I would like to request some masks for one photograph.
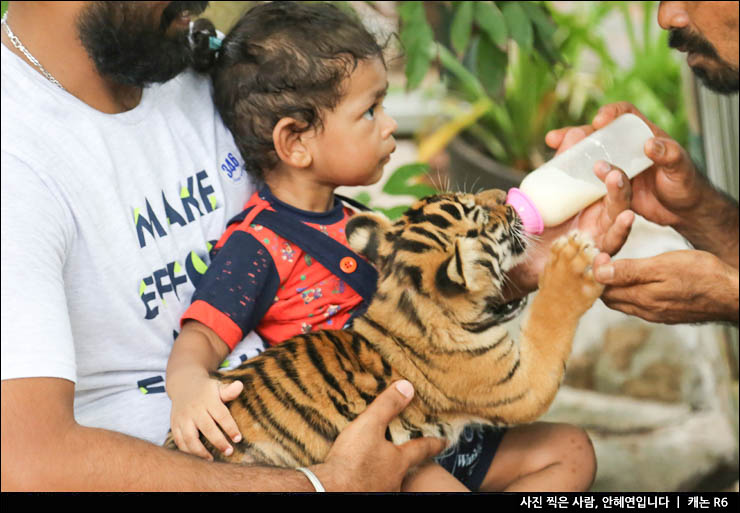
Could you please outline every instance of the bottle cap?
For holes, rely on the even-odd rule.
[[[522,191],[517,188],[511,188],[508,192],[506,200],[506,204],[512,206],[522,220],[523,226],[526,231],[532,234],[539,235],[544,231],[544,223],[540,214],[534,204]]]

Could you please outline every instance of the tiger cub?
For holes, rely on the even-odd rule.
[[[527,240],[513,208],[504,205],[505,192],[492,189],[478,194],[441,194],[418,201],[395,223],[376,213],[355,214],[345,226],[350,246],[375,265],[379,273],[377,292],[366,312],[355,320],[352,330],[314,332],[296,336],[227,372],[213,375],[225,383],[242,380],[245,390],[228,406],[244,438],[228,457],[200,437],[216,460],[245,464],[260,463],[285,467],[307,466],[323,461],[336,437],[388,384],[403,377],[413,383],[416,392],[411,403],[388,427],[395,444],[420,436],[443,437],[455,443],[467,423],[504,425],[531,422],[547,410],[559,386],[579,318],[601,294],[602,287],[594,281],[589,268],[596,252],[584,236],[575,233],[554,242],[519,342],[511,339],[502,324],[522,311],[524,300],[502,305],[501,293],[507,271],[524,260]],[[171,434],[164,445],[177,449]]]

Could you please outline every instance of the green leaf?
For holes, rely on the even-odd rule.
[[[429,68],[432,56],[429,50],[433,40],[433,32],[427,21],[425,12],[422,2],[402,2],[399,7],[399,13],[401,20],[400,38],[406,54],[406,67],[407,89],[413,89],[421,83]]]
[[[459,56],[464,54],[468,44],[472,30],[473,16],[473,4],[467,1],[459,2],[451,24],[450,32],[451,44]]]
[[[655,6],[656,6],[654,2],[642,2],[641,4],[643,8],[643,44],[646,51],[649,51],[653,40],[652,35],[653,27],[656,27],[653,11]]]
[[[377,208],[376,210],[384,214],[388,219],[393,220],[397,219],[404,213],[408,210],[409,206],[398,206],[390,208]]]
[[[536,30],[545,38],[551,38],[556,31],[556,28],[550,19],[544,6],[534,2],[528,2],[520,2],[519,4],[533,23]]]
[[[431,59],[427,56],[420,52],[408,52],[406,68],[407,88],[409,89],[413,89],[419,86],[424,77],[425,77],[430,65]]]
[[[508,60],[507,53],[502,51],[497,45],[492,42],[484,35],[480,40],[478,44],[477,63],[476,67],[479,79],[490,96],[497,96],[500,92],[504,82]]]
[[[562,62],[562,59],[557,49],[553,37],[557,29],[553,22],[552,22],[544,5],[533,2],[522,2],[520,5],[532,22],[534,30],[534,49],[541,55],[551,64]]]
[[[487,2],[474,2],[475,6],[475,20],[477,24],[488,37],[493,42],[501,48],[505,48],[508,38],[508,33],[504,16],[495,4]]]
[[[341,10],[346,14],[347,14],[355,19],[359,19],[357,10],[354,9],[348,1],[341,0],[339,1],[334,1],[331,3]]]
[[[369,193],[366,191],[362,191],[355,196],[354,199],[359,202],[366,206],[369,206],[371,201],[371,197]]]
[[[443,45],[437,45],[438,57],[442,66],[459,80],[462,90],[469,101],[476,101],[481,98],[487,96],[484,88],[476,76],[469,70]]]
[[[500,162],[508,162],[508,157],[507,152],[503,145],[491,130],[478,124],[474,124],[468,128],[468,132],[484,145],[488,151],[494,158]]]
[[[533,44],[533,30],[529,19],[520,5],[520,2],[505,2],[502,8],[502,12],[506,20],[508,29],[511,36],[517,43],[522,50],[526,52],[530,52]]]
[[[563,63],[564,62],[560,54],[551,41],[543,39],[537,31],[535,31],[534,49],[542,56],[546,59],[549,64]]]
[[[411,1],[407,2],[402,2],[399,6],[399,15],[404,24],[410,24],[417,23],[422,19],[426,20],[426,16],[422,2],[418,1]]]
[[[634,26],[630,12],[629,7],[626,3],[620,1],[619,6],[621,12],[622,12],[631,49],[633,55],[636,55],[642,52],[642,48],[640,47],[639,43],[635,34]]]
[[[386,183],[383,188],[383,192],[392,195],[411,195],[418,199],[437,192],[434,188],[427,185],[412,182],[414,178],[427,174],[430,169],[428,164],[422,163],[414,163],[399,167],[393,172]]]

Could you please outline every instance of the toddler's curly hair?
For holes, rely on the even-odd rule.
[[[298,131],[322,128],[322,112],[333,110],[343,97],[342,84],[362,60],[378,58],[385,64],[382,47],[358,20],[326,2],[271,2],[256,6],[245,14],[224,39],[217,60],[202,58],[201,70],[210,67],[214,86],[214,102],[223,120],[232,133],[249,173],[258,180],[263,180],[266,172],[275,167],[279,160],[273,144],[272,131],[282,117],[292,117],[299,121]],[[194,28],[195,65],[198,70],[198,46],[207,47],[202,37],[204,31]],[[206,21],[198,20],[201,29]],[[201,32],[200,40],[195,35]]]

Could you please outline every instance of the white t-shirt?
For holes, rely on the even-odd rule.
[[[170,401],[164,391],[166,363],[183,313],[188,306],[196,283],[208,263],[208,249],[221,235],[228,220],[240,210],[255,188],[245,173],[236,145],[212,104],[209,79],[188,70],[169,82],[144,89],[140,104],[131,111],[113,115],[101,113],[56,86],[2,45],[2,154],[1,171],[2,275],[1,280],[2,380],[29,377],[59,377],[75,382],[75,417],[80,424],[115,430],[161,444],[169,428]]]

